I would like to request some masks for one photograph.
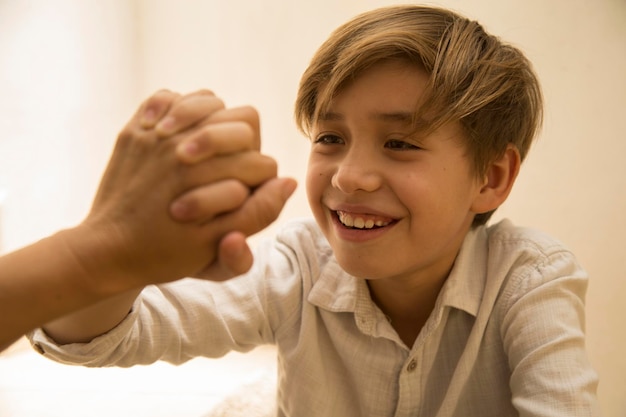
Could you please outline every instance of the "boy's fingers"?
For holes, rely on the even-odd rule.
[[[227,121],[216,124],[209,124],[202,127],[192,134],[182,140],[176,147],[176,153],[180,161],[189,164],[193,164],[210,158],[216,155],[222,155],[256,149],[257,134],[249,124],[243,121]]]
[[[179,99],[171,105],[167,113],[155,126],[155,130],[159,136],[164,137],[171,136],[188,128],[204,120],[208,116],[219,110],[224,109],[224,102],[219,98],[207,91],[200,93],[190,94]]]
[[[226,234],[218,244],[217,257],[215,261],[207,265],[201,270],[192,275],[197,278],[207,278],[213,281],[224,281],[247,272],[252,266],[253,262],[253,255],[246,241],[246,236],[240,232],[235,231]]]
[[[218,257],[217,261],[225,272],[225,276],[218,278],[225,279],[230,278],[234,276],[243,274],[249,270],[253,263],[253,255],[250,248],[247,244],[245,234],[238,232],[231,232],[225,236],[219,243],[218,252]]]
[[[258,151],[260,148],[261,143],[260,138],[260,119],[258,111],[253,106],[242,106],[220,110],[214,113],[207,119],[207,123],[240,122],[238,121],[245,122],[251,127],[254,134],[253,139],[254,149]]]
[[[250,191],[246,185],[234,179],[227,179],[229,180],[218,181],[204,186],[196,188],[184,194],[171,203],[170,208],[170,214],[173,219],[180,222],[202,222],[211,220],[220,214],[234,210],[241,206],[248,196]]]
[[[196,187],[201,187],[216,181],[224,180],[228,178],[234,179],[250,187],[255,187],[276,176],[278,170],[276,161],[272,158],[254,151],[246,151],[215,157],[209,160],[193,165],[183,165],[179,176],[180,192],[184,192],[192,189]]]

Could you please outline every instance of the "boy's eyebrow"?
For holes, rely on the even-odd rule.
[[[331,112],[330,111],[326,112],[323,112],[319,114],[318,119],[321,121],[340,121],[344,119],[344,115],[335,112]]]
[[[415,114],[412,112],[397,111],[399,112],[374,112],[370,114],[369,118],[373,120],[377,120],[389,122],[400,122],[410,124],[415,122]],[[328,112],[320,113],[319,118],[320,121],[341,121],[345,119],[344,115],[340,113],[330,111]]]
[[[373,113],[371,116],[372,119],[388,122],[400,122],[408,124],[413,123],[415,119],[414,113],[410,112],[385,112],[383,113]]]

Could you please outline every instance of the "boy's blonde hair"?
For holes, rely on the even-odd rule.
[[[520,51],[485,32],[481,25],[449,10],[433,7],[408,5],[383,8],[364,13],[338,28],[315,54],[300,83],[295,110],[296,123],[307,136],[321,112],[325,112],[334,96],[366,69],[384,60],[401,59],[420,65],[430,76],[428,90],[416,109],[416,120],[422,115],[428,115],[428,130],[433,130],[445,123],[459,121],[465,130],[468,149],[476,176],[483,179],[490,163],[502,156],[509,144],[516,146],[523,161],[542,122],[542,96],[539,83],[530,63]],[[493,212],[477,214],[473,225],[485,224]]]

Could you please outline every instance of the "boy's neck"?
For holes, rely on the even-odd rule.
[[[411,285],[390,279],[372,280],[367,281],[371,298],[388,318],[392,326],[406,345],[411,348],[425,323],[433,310],[440,291],[448,275],[446,273],[441,279],[420,283],[416,285]]]

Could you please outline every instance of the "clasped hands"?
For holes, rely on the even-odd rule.
[[[277,165],[273,159],[260,153],[260,127],[258,113],[252,107],[226,108],[223,102],[210,91],[200,91],[184,96],[163,89],[146,100],[121,132],[88,216],[81,225],[83,236],[81,244],[71,248],[85,268],[101,267],[103,258],[114,268],[117,275],[137,286],[169,281],[190,276],[222,281],[246,271],[252,266],[252,254],[244,238],[263,229],[276,219],[297,184],[293,179],[277,177]],[[92,244],[84,245],[84,233],[89,234]]]

